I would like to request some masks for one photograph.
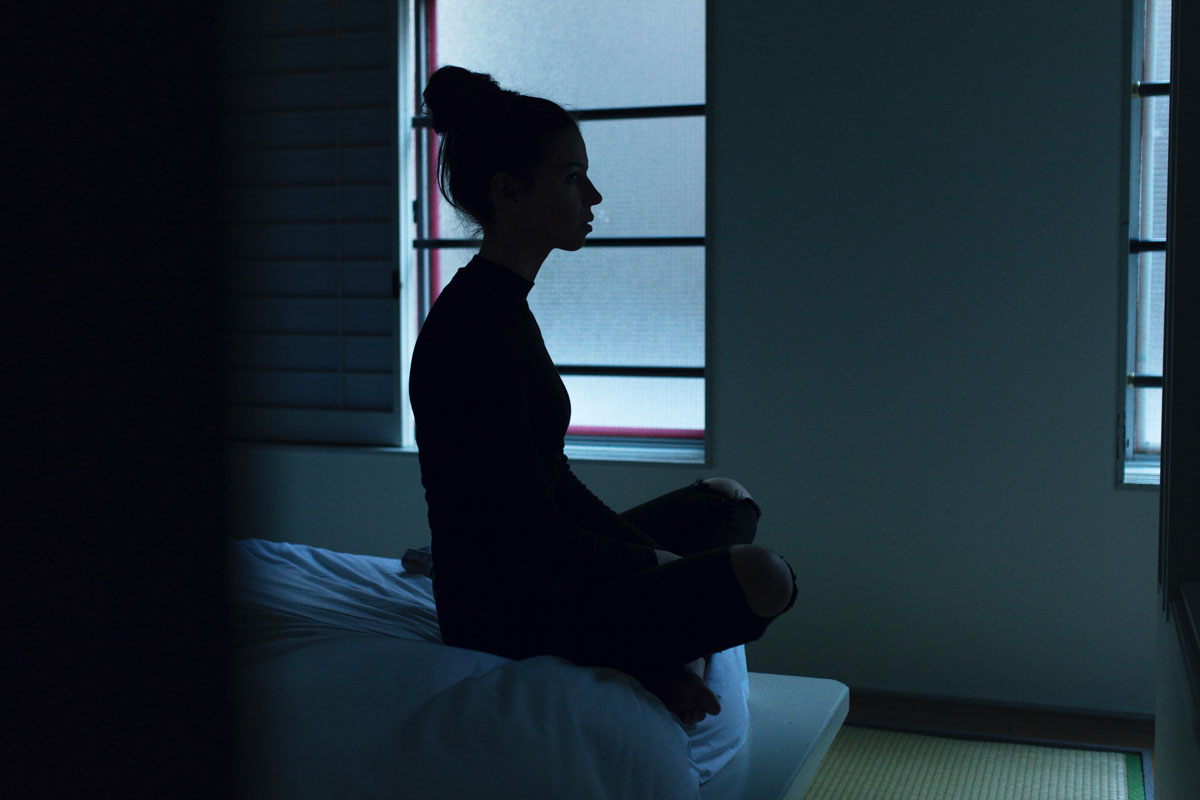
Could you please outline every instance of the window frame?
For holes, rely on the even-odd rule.
[[[405,149],[402,162],[413,178],[412,235],[400,245],[407,258],[404,267],[413,279],[404,307],[415,310],[411,323],[402,327],[414,336],[436,298],[435,287],[440,284],[438,251],[453,248],[478,248],[479,240],[443,238],[434,234],[439,226],[437,199],[436,154],[437,140],[428,117],[421,115],[421,90],[436,67],[436,0],[409,0],[413,5],[413,98],[409,107],[411,120],[399,126],[412,136],[411,161]],[[710,351],[706,321],[703,367],[603,366],[580,364],[555,364],[561,376],[582,375],[703,378],[704,382],[705,428],[700,430],[573,426],[567,433],[565,448],[569,457],[579,460],[626,461],[709,464],[708,430],[710,425],[708,374]],[[570,112],[581,123],[601,120],[656,119],[687,116],[705,118],[704,160],[708,161],[708,126],[707,103],[693,104],[582,109]],[[704,236],[618,237],[589,237],[584,247],[704,247],[704,286],[706,317],[709,303],[707,240],[709,197],[706,171]],[[415,447],[415,426],[410,405],[405,401],[404,445]],[[412,346],[405,342],[403,372],[406,386]]]
[[[1123,172],[1127,177],[1128,193],[1123,204],[1124,279],[1122,283],[1120,368],[1117,470],[1117,486],[1122,487],[1142,487],[1157,490],[1159,484],[1161,452],[1146,452],[1138,448],[1135,427],[1138,416],[1138,390],[1163,387],[1163,376],[1136,373],[1137,333],[1140,320],[1139,300],[1140,258],[1144,252],[1166,252],[1166,239],[1154,239],[1141,235],[1141,206],[1144,172],[1142,168],[1143,124],[1146,98],[1169,96],[1171,82],[1145,81],[1145,50],[1148,0],[1134,0],[1131,5],[1124,71],[1130,80],[1131,90],[1124,127]]]

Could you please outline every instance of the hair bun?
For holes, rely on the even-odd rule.
[[[489,74],[471,72],[463,68],[455,66],[443,66],[433,73],[423,93],[424,104],[431,118],[434,131],[440,134],[461,127],[464,121],[484,107],[494,104],[504,92]]]

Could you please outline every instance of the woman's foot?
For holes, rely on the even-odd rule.
[[[693,725],[699,723],[709,714],[716,715],[722,710],[716,695],[705,685],[703,678],[705,659],[700,659],[680,668],[678,672],[657,686],[648,687],[684,725]]]

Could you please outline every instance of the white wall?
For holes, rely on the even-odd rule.
[[[708,474],[741,479],[764,507],[759,539],[793,563],[801,583],[798,606],[749,649],[752,669],[835,677],[856,688],[1123,713],[1153,713],[1157,493],[1114,488],[1121,202],[1121,114],[1128,94],[1121,64],[1124,3],[1023,2],[966,4],[874,1],[818,4],[712,3],[709,26],[711,469],[578,463],[575,471],[617,509]],[[236,532],[394,556],[429,537],[415,455],[246,446],[232,452]]]

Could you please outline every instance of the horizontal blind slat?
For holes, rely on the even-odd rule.
[[[229,401],[237,405],[296,407],[337,409],[341,407],[341,376],[337,373],[311,373],[247,370],[231,370],[228,383]]]
[[[227,103],[231,110],[258,112],[357,107],[387,107],[387,88],[391,82],[391,74],[385,71],[365,71],[346,75],[337,75],[330,73],[276,74],[248,74],[233,83]]]
[[[295,187],[233,187],[225,193],[225,206],[228,219],[239,222],[285,222],[301,220],[335,222],[339,219],[366,222],[390,221],[392,210],[391,185],[370,185]]]
[[[235,406],[326,409],[391,410],[393,374],[380,375],[339,372],[265,371],[232,370],[228,388],[228,399]]]
[[[233,369],[335,371],[341,367],[340,344],[339,336],[323,336],[294,337],[278,334],[236,334],[229,337],[227,349],[229,365]]]
[[[284,334],[272,333],[268,334],[233,334],[229,336],[227,349],[230,368],[273,371],[274,370],[295,370],[321,372],[344,370],[348,372],[391,374],[394,362],[394,348],[390,337],[382,337],[321,335],[291,336]]]
[[[376,108],[305,110],[250,111],[232,112],[228,115],[225,136],[226,147],[231,149],[246,148],[282,148],[355,146],[380,147],[392,147],[391,134],[395,122],[391,107],[381,106]]]
[[[384,335],[393,333],[395,304],[392,299],[300,298],[233,298],[228,302],[227,329],[230,333],[266,333],[367,334]]]
[[[266,149],[256,148],[230,148],[226,160],[229,166],[227,182],[233,187],[240,184],[281,186],[298,185],[377,184],[391,187],[393,183],[389,176],[391,167],[392,149],[385,145],[345,146],[340,150],[334,146]],[[339,182],[339,154],[341,161]]]
[[[338,239],[339,227],[336,223],[320,224],[234,224],[229,226],[229,239],[233,251],[239,258],[318,258],[336,261],[338,254]]]
[[[280,261],[234,262],[229,266],[228,292],[237,295],[267,295],[278,294],[324,296],[336,296],[338,289],[338,264],[336,260],[321,261]]]
[[[232,223],[228,226],[231,245],[237,258],[252,259],[292,258],[297,259],[337,259],[339,231],[342,236],[341,255],[353,259],[389,259],[392,254],[394,225],[389,222],[357,222],[347,221],[340,225],[335,222],[319,223]]]
[[[231,42],[223,53],[222,66],[228,76],[251,73],[270,73],[334,71],[340,54],[342,71],[377,69],[389,70],[392,47],[388,35],[376,33],[342,35],[343,47],[339,55],[333,36],[325,35],[274,39],[262,38]]]
[[[325,0],[317,2],[299,2],[295,0],[284,0],[280,2],[247,2],[226,3],[226,27],[229,35],[237,37],[261,37],[271,39],[302,36],[331,35],[340,30],[344,34],[387,30],[391,23],[389,5],[376,0],[332,2]]]

